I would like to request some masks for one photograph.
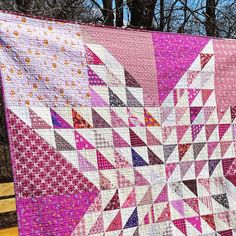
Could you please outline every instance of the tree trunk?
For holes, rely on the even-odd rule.
[[[164,0],[160,0],[160,29],[158,30],[163,31],[164,29],[164,16],[165,18],[164,11],[164,4],[165,6]]]
[[[216,4],[217,6],[216,0],[206,0],[206,17],[205,28],[207,36],[218,36],[218,32],[216,22]]]
[[[183,22],[179,28],[177,32],[180,33],[185,33],[185,26],[188,22],[188,13],[187,15],[188,7],[188,0],[185,0],[185,4],[183,8],[184,19]]]
[[[149,1],[146,5],[146,9],[145,14],[146,12],[145,16],[145,20],[144,24],[145,28],[151,29],[152,27],[153,20],[155,8],[157,0],[153,0]]]
[[[128,0],[129,11],[130,9],[131,17],[130,26],[133,27],[137,28],[143,26],[144,22],[144,5],[142,0],[130,0],[129,2]]]
[[[24,13],[29,14],[30,14],[34,7],[33,4],[34,6],[34,1],[30,0],[16,0],[16,4],[18,9],[19,10]]]
[[[116,26],[118,27],[122,27],[123,25],[123,0],[116,0]]]
[[[103,3],[103,9],[102,11],[104,20],[104,24],[112,26],[114,25],[113,20],[114,20],[114,16],[112,6],[112,0],[104,0],[102,1]]]

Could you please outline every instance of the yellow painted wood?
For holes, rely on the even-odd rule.
[[[16,209],[16,207],[15,198],[10,198],[8,199],[4,199],[0,200],[0,213],[12,211],[15,211]]]
[[[14,192],[14,186],[13,182],[9,183],[4,183],[0,184],[0,197],[3,196],[7,196],[16,194]]]
[[[16,227],[11,227],[13,228],[1,229],[0,232],[0,236],[18,236],[18,228]]]

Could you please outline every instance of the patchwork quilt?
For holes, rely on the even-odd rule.
[[[8,129],[17,205],[19,232],[20,236],[83,236],[87,235],[106,236],[169,236],[200,235],[229,236],[236,235],[236,112],[236,41],[186,35],[118,29],[39,19],[6,13],[0,13],[0,47],[1,77],[5,103],[5,111]]]

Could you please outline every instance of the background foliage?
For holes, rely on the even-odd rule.
[[[103,24],[120,27],[143,28],[161,31],[174,32],[204,35],[231,38],[236,38],[236,0],[0,0],[0,8],[5,10],[21,12],[32,15],[37,15],[63,19],[80,21],[88,23],[89,22]]]

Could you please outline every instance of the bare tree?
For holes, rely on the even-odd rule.
[[[205,22],[206,30],[206,35],[211,36],[216,36],[218,35],[217,28],[216,13],[217,1],[215,0],[206,0],[206,24]]]
[[[14,0],[0,0],[0,9],[12,11],[21,12],[26,14],[50,17],[61,19],[72,20],[87,22],[96,22],[102,20],[102,16],[98,10],[94,8],[94,4],[90,1],[86,0]]]
[[[130,26],[133,27],[143,27],[144,17],[144,4],[143,0],[128,0],[127,4],[128,4],[129,9],[130,13]]]
[[[177,0],[0,0],[0,8],[3,9],[22,12],[28,14],[39,15],[56,18],[81,21],[86,22],[94,22],[108,25],[122,27],[126,21],[128,27],[149,29],[163,31],[184,33],[205,35],[232,38],[236,38],[236,1],[234,0]]]
[[[164,24],[165,18],[164,20],[165,14],[165,10],[164,6],[165,6],[164,0],[160,0],[160,28],[159,26],[160,31],[163,31],[164,29]]]
[[[124,11],[123,6],[123,0],[115,0],[116,8],[116,26],[118,27],[122,27],[123,25],[123,9]]]
[[[110,26],[114,25],[114,16],[112,6],[112,0],[102,0],[103,6],[102,12],[104,19],[104,24],[108,25],[112,25]]]
[[[217,18],[218,34],[220,37],[231,38],[236,38],[236,1],[231,1],[231,3],[227,3],[225,2],[219,6],[218,7],[217,14]]]
[[[145,9],[144,26],[144,27],[148,29],[152,29],[153,27],[153,21],[155,8],[157,1],[158,0],[148,0],[150,1],[146,1]],[[163,1],[163,7],[164,5],[164,0],[160,0]]]

